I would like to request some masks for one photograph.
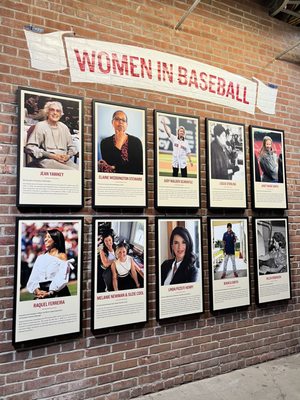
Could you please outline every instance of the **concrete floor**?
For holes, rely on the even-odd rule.
[[[300,353],[267,362],[261,364],[203,380],[183,385],[153,394],[144,396],[137,398],[140,400],[180,400],[184,399],[193,400],[300,400]]]

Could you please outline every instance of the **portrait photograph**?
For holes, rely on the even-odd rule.
[[[43,338],[81,332],[81,309],[82,231],[83,222],[82,218],[65,218],[59,219],[53,218],[30,217],[16,219],[16,252],[15,275],[14,312],[14,343],[43,339]]]
[[[211,293],[211,306],[213,311],[235,307],[249,305],[250,303],[250,287],[249,264],[248,239],[248,222],[247,218],[212,218],[208,217],[209,237],[209,260]]]
[[[203,312],[203,287],[202,264],[202,250],[201,219],[197,218],[181,218],[177,217],[173,219],[157,217],[156,222],[156,238],[157,246],[156,250],[157,298],[157,318],[162,319]]]
[[[207,167],[208,195],[208,208],[222,208],[243,209],[247,208],[246,177],[245,130],[245,125],[212,119],[206,119],[206,145]]]
[[[147,321],[147,222],[146,218],[126,218],[120,219],[119,217],[114,219],[102,219],[94,218],[93,223],[93,264],[92,297],[92,330],[143,322]]]
[[[146,185],[147,181],[146,154],[146,109],[121,104],[107,103],[93,100],[93,172],[93,203],[94,207],[118,207],[121,205],[125,207],[145,207],[147,203]]]
[[[291,298],[290,269],[289,256],[288,221],[285,216],[281,218],[254,218],[255,255],[257,295],[257,300],[258,304],[263,303]]]
[[[155,128],[155,172],[156,192],[155,205],[157,208],[162,207],[166,208],[179,207],[200,208],[200,177],[199,170],[200,166],[199,145],[200,132],[199,131],[199,117],[177,114],[173,114],[155,110],[154,114]]]
[[[254,209],[287,209],[287,204],[286,171],[285,164],[284,131],[254,126],[250,126],[250,149],[251,165],[252,187],[252,200]]]
[[[17,206],[22,207],[37,206],[42,207],[51,206],[82,207],[83,199],[82,179],[83,173],[82,147],[83,143],[83,98],[24,88],[19,88],[18,92],[19,108],[18,162]]]

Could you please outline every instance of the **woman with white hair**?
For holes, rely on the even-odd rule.
[[[63,108],[61,103],[57,101],[48,101],[45,105],[43,111],[46,117],[46,120],[37,123],[25,146],[25,153],[30,155],[34,160],[30,164],[31,167],[57,169],[78,169],[78,165],[71,160],[72,157],[77,154],[77,149],[72,140],[72,137],[68,128],[65,124],[59,121],[63,114]]]

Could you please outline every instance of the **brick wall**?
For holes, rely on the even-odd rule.
[[[0,397],[7,399],[127,399],[247,366],[299,351],[300,247],[298,237],[300,227],[299,202],[300,193],[299,126],[300,75],[298,65],[281,61],[277,61],[266,66],[275,56],[295,43],[299,38],[297,28],[271,18],[258,1],[204,0],[189,17],[178,32],[172,29],[192,2],[183,0],[144,1],[124,0],[63,0],[38,1],[30,0],[3,0],[0,7],[0,43],[1,50],[0,73],[0,144],[0,212],[1,216],[0,239],[0,336]],[[83,337],[16,352],[11,343],[12,335],[13,295],[15,240],[14,234],[15,216],[21,215],[16,207],[17,117],[16,89],[19,85],[61,93],[84,96],[85,110],[85,207],[76,214],[85,216],[83,279]],[[252,305],[243,311],[233,310],[212,315],[209,311],[209,298],[206,217],[211,214],[206,208],[205,141],[204,117],[224,119],[245,124],[248,150],[248,125],[253,124],[285,130],[289,210],[285,213],[289,218],[292,289],[293,300],[259,307],[255,305],[254,283],[250,286]],[[90,332],[91,278],[91,215],[107,216],[107,212],[94,212],[91,207],[91,102],[93,98],[106,101],[120,102],[148,108],[148,183],[149,205],[145,212],[149,219],[149,321],[144,328],[115,329],[104,335],[95,336]],[[228,108],[191,99],[154,92],[91,84],[70,83],[69,71],[55,73],[32,70],[22,27],[31,23],[45,28],[45,32],[74,29],[79,37],[135,45],[179,55],[216,66],[248,78],[255,76],[263,81],[279,85],[277,112],[274,116],[257,112],[254,116]],[[205,311],[200,318],[188,317],[180,318],[160,326],[155,319],[154,215],[158,214],[153,207],[153,109],[194,115],[200,117],[202,208],[196,213],[203,217],[204,289]],[[250,235],[251,275],[252,284],[254,279],[252,238]],[[250,180],[248,175],[249,209],[243,214],[251,217]],[[26,215],[42,214],[40,210],[29,210]],[[249,173],[249,155],[247,151],[247,169]]]

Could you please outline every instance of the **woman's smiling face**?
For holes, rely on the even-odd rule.
[[[45,246],[47,251],[51,249],[53,247],[54,243],[54,241],[49,233],[47,232],[44,239]]]
[[[172,248],[174,254],[177,261],[182,261],[185,255],[186,251],[186,243],[185,241],[180,235],[176,234],[173,239]]]

